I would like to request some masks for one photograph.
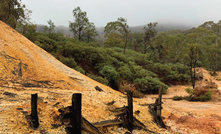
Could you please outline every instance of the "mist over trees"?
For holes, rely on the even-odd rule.
[[[165,24],[158,22],[149,22],[142,26],[131,27],[126,23],[130,21],[125,18],[121,17],[112,22],[107,22],[106,27],[95,27],[94,23],[89,21],[87,14],[78,7],[73,10],[74,21],[69,23],[69,27],[61,26],[56,26],[53,21],[49,19],[48,25],[37,25],[32,23],[27,19],[22,16],[17,20],[16,29],[34,43],[47,51],[63,63],[72,68],[84,74],[97,81],[123,92],[127,86],[135,88],[138,96],[142,96],[142,93],[157,93],[162,84],[164,87],[164,92],[166,92],[168,85],[180,83],[192,83],[194,89],[195,87],[195,81],[199,76],[193,68],[202,67],[211,71],[221,71],[221,63],[220,59],[221,55],[221,21],[217,22],[208,21],[197,27],[193,28],[183,24]],[[0,19],[12,27],[15,27],[16,13],[11,15],[1,12],[6,9],[4,4],[0,5]],[[20,6],[19,8],[24,11],[24,6]],[[21,12],[12,8],[12,9],[9,10]],[[7,19],[8,15],[10,19]]]
[[[162,23],[159,23],[158,21],[158,26],[157,24],[156,29],[157,33],[166,32],[170,31],[171,29],[174,32],[173,30],[181,31],[191,29],[192,27],[188,25],[182,24],[164,23],[166,24]],[[60,26],[55,26],[55,32],[60,32],[66,36],[67,37],[74,37],[73,32],[71,32],[69,27],[68,26],[64,26],[58,25]],[[102,39],[103,41],[105,33],[104,31],[104,27],[95,27],[95,28],[97,32],[98,36],[96,36],[96,39]],[[131,32],[132,33],[136,33],[143,32],[143,27],[146,25],[141,25],[143,26],[130,26],[129,29]],[[44,33],[44,29],[45,25],[37,24],[37,32],[41,32]]]

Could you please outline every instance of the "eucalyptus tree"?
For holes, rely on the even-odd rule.
[[[156,22],[154,23],[150,23],[146,25],[148,26],[144,26],[143,31],[144,29],[144,54],[146,54],[148,48],[150,47],[151,49],[152,47],[152,41],[155,37],[157,33],[156,29],[155,29],[158,23]],[[150,46],[148,47],[146,46]]]
[[[53,29],[54,31],[55,26],[54,21],[53,23],[51,19],[48,21],[47,22],[49,26],[48,29],[49,33],[52,33]]]
[[[15,29],[18,23],[19,22],[23,21],[29,18],[29,16],[31,13],[31,11],[29,10],[27,10],[25,5],[20,2],[22,1],[14,0],[0,0],[0,20],[4,22],[10,26]]]
[[[214,30],[214,32],[217,36],[216,44],[218,44],[220,40],[221,34],[221,20],[219,20],[219,22],[215,24],[213,28]]]
[[[198,44],[200,47],[199,55],[198,59],[198,63],[201,63],[204,67],[209,68],[211,68],[211,62],[213,65],[213,60],[212,62],[210,58],[211,56],[211,52],[208,51],[212,49],[210,49],[213,44],[216,44],[217,36],[214,32],[214,31],[207,28],[199,27],[192,31],[192,33],[187,34],[186,37],[186,43],[189,44]]]
[[[219,40],[219,39],[221,36],[221,20],[219,20],[218,23],[213,23],[215,22],[211,21],[206,22],[199,26],[199,27],[208,28],[206,29],[211,30],[215,32],[213,33],[217,35],[216,44],[218,44]]]
[[[19,22],[17,25],[16,30],[22,34],[31,41],[34,42],[36,38],[36,36],[37,24],[35,24],[29,21],[22,21],[24,22]]]
[[[199,26],[200,27],[206,28],[210,30],[212,30],[215,25],[216,24],[212,21],[208,21]]]
[[[83,37],[85,41],[89,43],[90,41],[94,41],[96,36],[98,36],[94,23],[90,22],[87,22],[83,32]]]
[[[105,38],[106,38],[104,42],[104,46],[107,47],[117,47],[124,48],[124,44],[122,35],[119,34],[114,32],[112,32],[107,35],[106,33]]]
[[[133,47],[135,51],[140,52],[142,51],[143,41],[144,43],[143,38],[144,34],[139,32],[136,32],[131,35],[133,36],[132,43]]]
[[[199,46],[200,48],[199,44],[190,44],[188,47],[187,56],[188,64],[187,64],[189,67],[191,79],[191,81],[193,89],[195,88],[196,75],[196,71],[197,63],[199,56],[199,49],[200,51]]]
[[[109,37],[107,36],[113,33],[116,33],[120,35],[120,36],[117,37],[120,37],[121,36],[123,41],[124,43],[124,55],[126,51],[126,48],[131,38],[131,31],[129,30],[129,26],[127,24],[127,20],[125,18],[119,17],[117,21],[115,21],[107,23],[107,25],[106,25],[104,30],[105,34],[105,37]]]
[[[82,11],[80,8],[81,7],[78,7],[74,9],[73,12],[74,22],[69,22],[69,26],[75,37],[77,37],[79,41],[82,41],[83,31],[89,21],[88,16],[87,18],[87,13]]]

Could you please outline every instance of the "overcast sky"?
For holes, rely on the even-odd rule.
[[[89,21],[94,23],[96,27],[105,26],[108,22],[117,20],[117,18],[121,17],[126,18],[129,26],[133,26],[144,25],[151,22],[160,22],[158,23],[167,22],[172,22],[185,23],[192,26],[197,26],[207,21],[211,21],[218,22],[218,20],[221,20],[221,0],[22,0],[22,3],[26,5],[27,9],[32,10],[31,21],[37,24],[47,24],[47,21],[50,19],[57,25],[69,26],[69,21],[73,21],[73,9],[79,6],[82,11],[86,11],[89,18]]]

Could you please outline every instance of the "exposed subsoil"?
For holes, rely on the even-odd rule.
[[[187,96],[190,94],[186,93],[185,88],[190,87],[192,86],[190,85],[180,85],[172,86],[168,89],[168,93],[163,95],[163,106],[162,115],[164,119],[165,124],[169,127],[168,128],[175,132],[191,134],[193,133],[198,134],[221,134],[221,81],[216,80],[217,78],[221,78],[221,73],[218,73],[218,76],[211,76],[207,70],[201,68],[199,69],[203,74],[203,79],[199,81],[198,80],[196,86],[201,87],[206,86],[212,82],[218,85],[218,89],[211,89],[209,90],[213,90],[212,100],[207,102],[190,102],[186,100],[177,101],[173,101],[172,98],[174,96]],[[146,98],[147,100],[152,101],[158,96],[156,95],[147,95]]]
[[[109,111],[110,107],[115,108],[127,105],[127,98],[125,95],[95,81],[72,69],[66,66],[42,49],[31,42],[16,31],[4,23],[0,21],[0,133],[5,134],[21,133],[22,134],[34,133],[49,134],[65,134],[65,126],[59,122],[58,118],[59,114],[58,109],[72,105],[71,99],[73,93],[82,93],[82,116],[92,123],[108,120],[115,119],[115,116]],[[160,128],[154,123],[151,115],[148,111],[148,107],[143,107],[138,104],[144,101],[141,99],[134,99],[133,104],[134,111],[139,110],[141,114],[133,115],[147,127],[147,129],[158,133],[169,133],[169,131]],[[40,126],[35,130],[31,127],[29,115],[31,111],[31,107],[30,103],[31,99],[31,95],[36,93],[38,93],[38,113]],[[123,134],[129,130],[121,126],[115,126],[117,125],[105,128],[105,133],[116,134]],[[139,130],[135,129],[132,133],[141,134],[149,133],[143,129]],[[98,85],[104,92],[99,92],[94,88]],[[106,103],[114,101],[116,102],[111,106],[107,106]],[[103,127],[98,129],[103,132]]]
[[[62,64],[52,56],[0,21],[0,133],[47,133],[51,134],[58,133],[60,134],[65,133],[64,126],[58,122],[56,118],[59,114],[58,109],[64,107],[71,105],[71,98],[73,93],[82,93],[82,115],[92,123],[115,118],[113,114],[108,111],[109,107],[105,104],[114,100],[113,107],[121,107],[127,104],[127,100],[125,95],[99,83]],[[153,122],[153,118],[148,111],[149,108],[138,104],[154,103],[157,95],[146,95],[146,98],[138,99],[134,99],[134,111],[139,110],[140,114],[134,116],[138,119],[150,130],[160,133],[170,133],[177,132],[184,133],[221,134],[221,81],[217,81],[216,78],[221,78],[221,75],[214,77],[210,76],[209,72],[203,69],[201,69],[204,76],[203,80],[198,82],[198,86],[204,86],[208,84],[208,82],[214,82],[220,88],[214,89],[213,99],[208,102],[189,102],[184,100],[180,101],[173,101],[171,98],[176,95],[183,96],[188,95],[185,91],[185,87],[192,87],[189,85],[179,85],[170,87],[167,94],[163,95],[163,105],[162,116],[166,125],[168,126],[169,131],[160,128]],[[30,113],[31,108],[30,103],[31,95],[37,92],[39,97],[38,104],[38,112],[40,124],[39,128],[35,130],[32,129],[25,116]],[[128,130],[119,126],[111,126],[107,128],[106,133],[115,134],[124,133]],[[144,134],[149,132],[142,130],[134,130],[133,134]],[[22,63],[22,76],[19,76],[18,64]],[[104,92],[95,91],[95,86],[99,86]]]

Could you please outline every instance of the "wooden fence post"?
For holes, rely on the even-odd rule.
[[[133,97],[133,92],[129,90],[127,92],[128,108],[128,116],[127,114],[128,122],[128,129],[131,133],[133,130],[133,100],[132,95]]]
[[[71,123],[73,132],[72,130],[72,133],[75,134],[81,134],[81,118],[82,120],[81,112],[81,108],[82,94],[80,93],[75,93],[77,94],[73,94],[72,97],[72,102],[73,118],[72,122]]]
[[[157,107],[157,114],[160,118],[161,116],[161,112],[162,106],[161,108],[162,101],[162,97],[163,87],[164,89],[163,85],[162,85],[159,91],[158,98],[158,103],[159,105]]]
[[[35,94],[31,94],[31,114],[32,122],[31,120],[32,124],[32,127],[35,129],[39,127],[39,124],[37,112],[37,102],[38,94],[37,93]]]

